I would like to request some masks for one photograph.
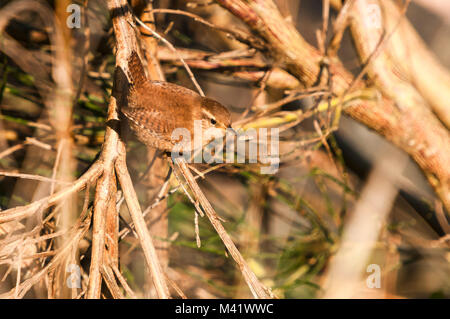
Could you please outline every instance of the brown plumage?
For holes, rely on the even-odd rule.
[[[136,52],[132,52],[128,62],[129,70],[128,74],[131,82],[130,89],[127,98],[127,104],[120,110],[128,119],[131,127],[140,141],[149,146],[165,151],[171,151],[176,142],[171,139],[172,132],[177,128],[187,128],[191,134],[191,140],[194,140],[194,120],[201,120],[203,129],[214,127],[224,130],[232,125],[229,111],[217,101],[201,96],[195,92],[184,87],[167,82],[157,81],[149,81],[146,77],[143,67]],[[204,140],[203,144],[209,142]]]

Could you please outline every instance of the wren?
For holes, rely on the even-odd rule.
[[[231,116],[226,107],[211,98],[203,97],[191,90],[168,82],[148,80],[141,62],[137,53],[133,51],[128,61],[128,76],[130,83],[126,104],[120,109],[129,122],[130,126],[140,141],[146,145],[169,153],[178,141],[172,140],[172,132],[178,128],[186,128],[191,134],[191,141],[194,141],[194,121],[201,121],[202,130],[215,127],[225,134],[226,129],[231,127]],[[203,146],[209,141],[202,141]]]

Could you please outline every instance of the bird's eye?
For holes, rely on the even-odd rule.
[[[211,119],[210,121],[212,125],[214,125],[218,122],[214,119]]]

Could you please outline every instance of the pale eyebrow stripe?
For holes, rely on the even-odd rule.
[[[202,109],[202,112],[206,115],[215,120],[215,118],[209,111]]]

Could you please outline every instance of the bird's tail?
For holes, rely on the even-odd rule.
[[[144,68],[136,51],[133,51],[130,56],[128,60],[128,74],[129,78],[132,83],[132,85],[137,86],[141,85],[147,81],[146,72],[145,74]]]

